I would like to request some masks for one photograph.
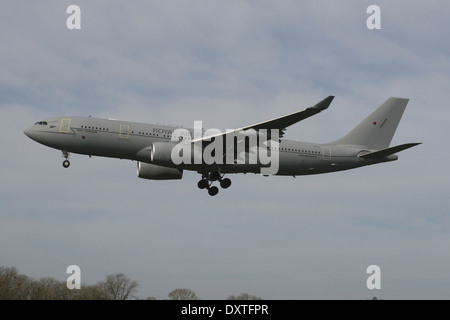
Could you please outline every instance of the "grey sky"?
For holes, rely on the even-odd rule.
[[[138,297],[153,296],[162,300],[174,288],[191,288],[201,299],[220,299],[246,292],[268,299],[365,299],[375,296],[387,299],[450,299],[449,210],[448,136],[450,72],[450,44],[447,40],[449,2],[376,1],[381,9],[381,30],[366,29],[367,9],[374,1],[55,1],[4,1],[0,15],[0,117],[2,124],[0,168],[0,265],[16,266],[20,272],[38,278],[48,275],[66,281],[66,266],[79,264],[83,282],[92,284],[113,273],[123,273],[140,283]],[[293,178],[232,175],[233,186],[212,198],[196,187],[199,174],[187,172],[181,181],[149,181],[136,178],[136,162],[72,155],[70,169],[64,169],[60,152],[34,143],[23,134],[23,129],[44,117],[66,115],[110,117],[133,121],[177,124],[192,127],[194,120],[202,120],[205,128],[234,128],[300,110],[330,95],[337,96],[328,110],[288,129],[285,138],[321,142],[332,141],[343,135],[391,95],[411,99],[392,143],[420,142],[425,144],[399,154],[399,161],[340,173]],[[381,267],[382,290],[371,291],[366,288],[366,268],[373,263]],[[66,8],[72,3],[81,6],[81,30],[71,31],[66,28]]]

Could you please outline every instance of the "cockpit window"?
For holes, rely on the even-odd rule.
[[[47,125],[47,122],[45,121],[38,121],[40,122],[36,122],[35,125]]]

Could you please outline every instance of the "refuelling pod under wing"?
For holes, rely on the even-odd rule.
[[[168,180],[181,179],[183,174],[183,170],[177,168],[173,168],[156,165],[138,161],[137,166],[137,174],[139,178],[154,180]]]

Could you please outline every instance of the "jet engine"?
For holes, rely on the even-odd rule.
[[[183,170],[151,164],[143,162],[137,162],[137,174],[139,178],[154,180],[164,180],[181,179],[183,174]]]
[[[175,146],[178,143],[164,142],[156,142],[151,145],[150,161],[155,164],[162,165],[173,165],[173,162],[171,156],[172,150]]]

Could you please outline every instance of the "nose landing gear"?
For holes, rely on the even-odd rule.
[[[213,171],[206,174],[202,174],[202,179],[197,183],[198,188],[203,189],[207,189],[210,196],[215,196],[219,192],[219,188],[216,186],[212,186],[213,181],[219,181],[220,185],[223,189],[225,189],[231,186],[231,180],[228,178],[222,178],[225,176],[220,174],[221,173],[217,171]]]
[[[62,153],[63,157],[67,160],[64,160],[62,164],[64,168],[68,168],[70,165],[70,161],[68,160],[69,158],[69,152],[65,151],[62,151]]]

